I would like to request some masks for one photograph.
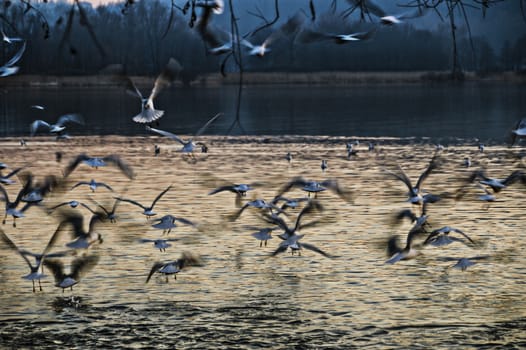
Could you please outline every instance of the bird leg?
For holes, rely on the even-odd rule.
[[[41,284],[41,280],[39,278],[38,282],[40,291],[43,291]]]
[[[33,285],[33,293],[37,292],[36,291],[35,287],[35,283],[33,279],[32,281]]]

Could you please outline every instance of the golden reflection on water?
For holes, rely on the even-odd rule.
[[[396,140],[378,141],[377,152],[369,153],[365,145],[358,145],[359,155],[351,160],[346,159],[345,138],[257,137],[207,137],[210,153],[198,156],[197,162],[184,161],[173,142],[156,137],[104,137],[81,137],[61,143],[43,137],[29,140],[27,147],[21,148],[13,138],[1,141],[0,159],[13,168],[23,166],[38,175],[60,174],[63,167],[81,151],[95,157],[116,153],[133,167],[137,176],[131,182],[114,167],[92,169],[82,164],[70,176],[68,186],[94,178],[114,187],[114,195],[102,188],[93,193],[82,187],[47,198],[49,205],[76,199],[92,206],[88,196],[109,208],[113,203],[112,196],[118,194],[148,204],[168,185],[174,186],[155,206],[158,216],[170,214],[192,220],[198,227],[180,225],[168,235],[180,239],[163,254],[149,243],[138,243],[138,238],[158,238],[162,233],[151,227],[139,208],[122,202],[117,210],[117,224],[105,223],[98,226],[105,243],[90,250],[101,257],[98,265],[70,292],[54,287],[50,276],[43,280],[43,292],[32,294],[30,282],[20,278],[28,272],[24,261],[12,251],[0,249],[0,320],[53,320],[64,316],[50,306],[57,297],[72,295],[83,297],[92,306],[111,308],[131,304],[136,311],[155,303],[170,302],[220,310],[233,306],[269,305],[276,320],[303,320],[302,332],[349,331],[370,326],[382,328],[422,325],[480,325],[523,318],[526,314],[526,300],[523,296],[524,282],[524,186],[518,183],[503,191],[489,207],[477,200],[476,187],[459,203],[449,199],[431,205],[428,212],[433,229],[447,225],[461,229],[481,245],[475,249],[457,243],[441,248],[424,248],[424,254],[413,260],[385,266],[387,237],[399,233],[401,242],[412,225],[408,222],[394,227],[390,218],[399,210],[409,208],[402,183],[387,176],[384,169],[395,170],[398,163],[414,181],[426,167],[434,152],[434,145],[419,144],[405,145]],[[248,208],[236,222],[227,222],[226,217],[236,211],[233,193],[225,192],[210,196],[206,193],[221,184],[219,178],[235,183],[264,182],[264,186],[248,194],[247,198],[271,199],[281,185],[298,175],[315,180],[334,178],[354,195],[354,203],[348,203],[328,192],[318,196],[325,209],[320,216],[328,220],[324,225],[303,230],[304,240],[338,257],[331,260],[306,249],[300,258],[289,253],[268,257],[280,242],[276,231],[266,247],[260,248],[247,226],[265,226]],[[479,154],[476,145],[461,144],[442,151],[443,165],[429,177],[424,187],[432,193],[455,192],[473,168],[484,165],[491,177],[504,178],[517,167],[505,146],[491,146]],[[57,224],[57,218],[32,207],[13,229],[10,218],[3,229],[19,246],[32,251],[41,251]],[[153,262],[178,259],[184,250],[202,256],[204,266],[187,268],[166,283],[163,276],[144,284]],[[457,258],[490,255],[465,271],[450,268],[456,261],[444,261],[444,257]],[[401,331],[396,341],[399,346],[414,344],[411,336]],[[209,323],[208,315],[198,313],[188,321]],[[243,328],[250,321],[233,318],[230,325]],[[472,169],[465,169],[461,163],[468,155],[474,162]],[[15,198],[19,184],[6,187],[11,197]],[[328,169],[324,174],[320,169],[321,159],[328,159]],[[55,163],[55,151],[63,152],[62,164]],[[277,325],[268,321],[261,325],[263,332]],[[161,154],[154,158],[154,144],[161,145]],[[285,159],[287,151],[295,157],[290,165]],[[304,196],[303,192],[294,189],[289,196]],[[89,211],[78,208],[83,214],[88,225]],[[63,236],[56,250],[70,239]]]

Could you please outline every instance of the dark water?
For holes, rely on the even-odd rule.
[[[521,85],[478,83],[461,84],[354,86],[348,87],[304,86],[248,86],[244,88],[240,111],[241,128],[236,124],[229,134],[270,135],[294,134],[303,135],[337,135],[371,137],[430,137],[436,142],[446,142],[454,138],[477,139],[483,142],[504,142],[516,121],[526,116],[526,87]],[[87,121],[86,127],[72,126],[69,132],[73,135],[107,134],[138,135],[146,133],[143,127],[130,120],[139,110],[139,101],[117,88],[31,88],[4,90],[0,98],[0,136],[28,136],[29,124],[37,118],[51,122],[66,113],[81,113]],[[162,92],[155,102],[156,108],[167,111],[161,121],[160,128],[179,134],[192,134],[212,116],[221,111],[225,115],[206,132],[212,134],[226,134],[235,120],[237,86],[225,86],[214,88],[194,87],[190,88],[174,87]],[[46,106],[47,110],[41,111],[29,108],[35,104]]]

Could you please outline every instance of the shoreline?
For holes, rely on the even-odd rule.
[[[243,85],[269,85],[273,84],[284,85],[336,85],[343,86],[347,85],[418,84],[453,83],[492,83],[515,84],[526,84],[526,74],[514,72],[483,73],[471,72],[464,72],[463,80],[453,80],[449,71],[369,72],[353,72],[328,71],[324,72],[297,73],[293,72],[243,72]],[[94,75],[63,76],[51,75],[16,75],[2,78],[2,87],[20,88],[87,87],[110,87],[120,85],[109,75]],[[239,73],[229,73],[224,77],[217,73],[196,76],[193,80],[185,82],[187,86],[214,87],[239,84]],[[138,76],[132,76],[133,81],[139,86],[150,86],[156,77]],[[174,85],[183,87],[182,81],[176,81]]]

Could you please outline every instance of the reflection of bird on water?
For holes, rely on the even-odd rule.
[[[143,216],[144,214],[148,220],[151,216],[157,215],[157,213],[153,212],[153,209],[158,200],[168,191],[172,188],[172,186],[168,186],[167,188],[157,195],[157,196],[149,207],[142,204],[136,201],[130,199],[117,197],[115,198],[121,201],[130,203],[135,205],[143,209]]]
[[[82,163],[86,164],[96,169],[102,167],[110,165],[114,165],[118,167],[128,178],[132,179],[134,176],[132,168],[130,166],[120,159],[120,157],[116,155],[111,155],[103,157],[91,157],[84,153],[78,155],[75,159],[70,162],[64,171],[64,177],[66,177],[74,171],[79,164]]]

